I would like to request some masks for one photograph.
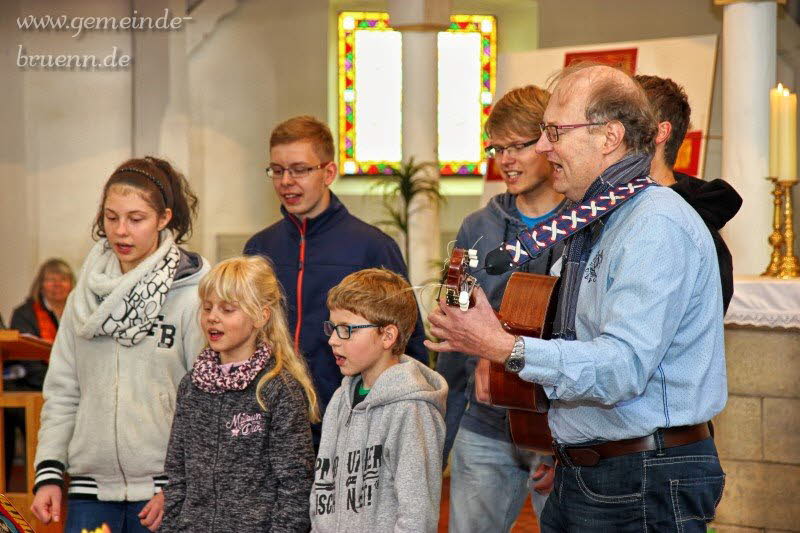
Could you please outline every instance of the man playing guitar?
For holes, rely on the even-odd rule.
[[[552,341],[513,335],[503,329],[483,291],[475,290],[475,306],[466,311],[441,305],[430,314],[431,331],[441,342],[425,341],[430,349],[471,354],[502,364],[524,380],[541,384],[550,400],[549,424],[558,461],[554,486],[540,520],[542,532],[705,531],[723,491],[724,477],[707,422],[724,408],[727,394],[719,275],[713,241],[701,218],[675,192],[647,180],[657,126],[642,89],[624,72],[605,66],[568,67],[558,78],[545,113],[536,152],[545,155],[554,167],[554,188],[573,202],[560,214],[517,237],[531,255],[548,240],[568,234],[562,258],[561,283]],[[623,204],[617,195],[628,195]]]
[[[444,352],[437,358],[437,370],[448,380],[447,433],[444,454],[445,465],[452,446],[450,491],[451,503],[449,531],[456,533],[483,533],[508,532],[516,519],[530,490],[534,510],[538,516],[544,506],[552,479],[552,456],[544,456],[517,447],[511,440],[506,409],[491,406],[480,401],[475,386],[475,360],[460,353]],[[489,140],[487,155],[493,159],[507,187],[507,192],[494,196],[485,207],[469,215],[459,228],[455,248],[475,248],[480,258],[518,233],[555,214],[563,203],[563,196],[552,189],[552,167],[545,157],[536,153],[533,147],[541,134],[539,127],[549,96],[546,90],[531,85],[511,90],[495,103],[485,125]],[[510,274],[490,276],[484,270],[474,274],[494,308],[498,309]],[[560,246],[524,265],[523,271],[546,274],[560,256]],[[535,471],[538,479],[536,491],[529,479]]]

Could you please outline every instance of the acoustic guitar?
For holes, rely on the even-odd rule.
[[[552,453],[552,438],[547,421],[548,399],[542,386],[521,379],[518,375],[506,372],[503,365],[481,358],[476,369],[476,387],[481,383],[488,383],[488,404],[508,409],[511,436],[516,446],[546,454]],[[514,272],[507,283],[500,309],[496,313],[504,329],[514,335],[547,339],[551,335],[560,278],[528,273]],[[442,285],[443,299],[449,306],[460,306],[463,311],[474,305],[473,289],[479,284],[470,273],[477,265],[474,251],[455,248],[452,252]]]

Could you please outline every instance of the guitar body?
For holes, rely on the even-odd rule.
[[[521,379],[518,375],[506,372],[502,364],[489,363],[489,396],[491,404],[508,409],[511,434],[514,443],[519,447],[543,453],[551,453],[552,439],[549,429],[546,412],[549,407],[549,402],[542,386]],[[559,278],[529,273],[515,272],[511,276],[506,287],[498,316],[506,330],[512,334],[545,339],[550,337],[555,313],[559,282]]]
[[[549,402],[543,389],[540,385],[524,381],[515,374],[506,372],[503,365],[489,362],[481,357],[475,370],[476,394],[480,401],[508,409],[511,434],[514,443],[519,447],[547,454],[552,454],[552,439],[547,420]],[[497,314],[505,330],[515,335],[547,339],[551,335],[560,278],[521,272],[514,272],[507,283],[500,309]],[[478,281],[468,273],[470,266],[470,254],[475,252],[457,248],[452,251],[439,294],[439,300],[450,306],[458,306],[465,311],[475,303],[471,293]]]

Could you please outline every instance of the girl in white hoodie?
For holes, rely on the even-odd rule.
[[[76,288],[69,296],[52,352],[43,390],[44,400],[36,459],[37,470],[32,511],[44,524],[62,519],[63,474],[69,472],[67,533],[96,528],[106,522],[115,533],[157,530],[163,513],[164,462],[179,382],[204,344],[199,326],[197,284],[210,267],[202,257],[177,247],[190,234],[197,201],[184,177],[164,160],[148,157],[128,160],[117,168],[106,182],[94,228],[97,241],[84,262]]]

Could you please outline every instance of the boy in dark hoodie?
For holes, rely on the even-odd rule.
[[[733,295],[733,270],[732,257],[719,232],[726,223],[735,216],[742,204],[742,199],[732,186],[722,179],[715,179],[709,182],[678,172],[674,172],[674,167],[680,147],[686,135],[690,122],[691,107],[684,89],[672,80],[648,75],[638,75],[634,77],[644,89],[658,122],[658,129],[655,154],[651,165],[651,177],[660,184],[669,187],[679,194],[699,214],[711,233],[717,253],[722,289],[724,313]]]
[[[310,498],[312,532],[435,532],[437,528],[441,487],[441,455],[445,433],[444,413],[448,386],[442,376],[403,352],[414,329],[418,312],[412,289],[401,276],[385,269],[367,269],[348,275],[328,293],[327,303],[331,318],[323,324],[335,361],[345,378],[333,396],[324,415],[319,453],[315,463],[314,482]]]

